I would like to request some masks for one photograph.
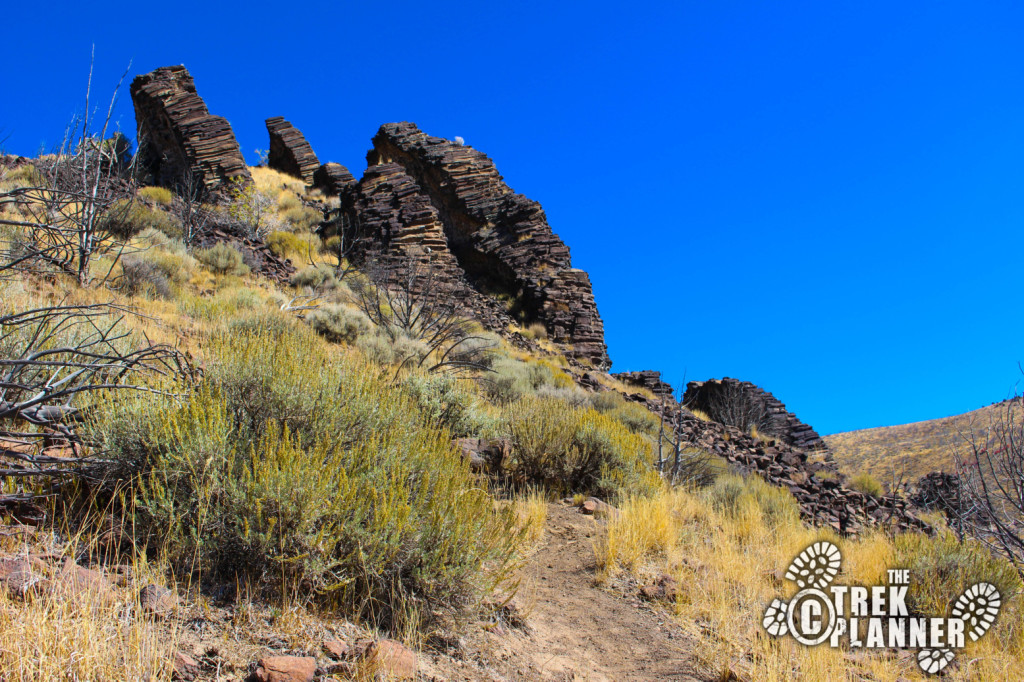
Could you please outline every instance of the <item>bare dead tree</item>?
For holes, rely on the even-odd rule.
[[[205,190],[205,186],[192,170],[188,166],[174,189],[179,198],[172,205],[172,211],[179,220],[182,226],[182,240],[188,250],[192,249],[210,221],[210,213],[203,207],[202,200]]]
[[[13,228],[13,235],[0,244],[0,273],[25,272],[45,274],[60,273],[73,277],[81,286],[89,286],[93,281],[91,266],[97,255],[110,255],[115,264],[126,247],[120,232],[131,210],[134,188],[130,179],[132,169],[124,167],[125,137],[107,138],[118,93],[128,71],[122,74],[98,130],[91,110],[92,64],[90,64],[84,113],[73,121],[55,153],[34,163],[45,179],[41,185],[15,188],[0,194],[0,205],[10,205],[18,209],[19,217],[0,216],[0,224]],[[105,282],[113,268],[113,263],[101,280]]]
[[[355,271],[354,257],[361,245],[362,239],[358,217],[351,215],[343,209],[335,211],[324,209],[324,219],[317,231],[323,242],[323,251],[335,259],[334,270],[335,278],[339,281],[344,280],[346,276]],[[310,259],[309,264],[313,265],[314,260]]]
[[[76,429],[99,399],[109,400],[122,391],[168,394],[167,383],[194,379],[194,371],[187,357],[174,347],[135,340],[122,323],[126,315],[134,314],[129,309],[109,304],[56,305],[0,314],[0,475],[9,481],[0,483],[0,507],[8,503],[22,504],[33,495],[31,481],[87,478],[100,462],[83,454],[82,443]],[[51,452],[55,445],[61,451],[58,457]]]
[[[662,398],[659,406],[660,424],[657,446],[656,468],[671,485],[688,485],[700,487],[710,485],[713,481],[712,459],[715,455],[694,445],[684,433],[684,425],[688,416],[677,400]],[[682,386],[686,386],[685,377]],[[683,389],[678,393],[682,397]]]
[[[723,424],[736,427],[745,432],[749,432],[756,428],[759,433],[767,435],[779,435],[774,433],[774,426],[771,415],[765,402],[745,390],[741,384],[732,380],[724,380],[717,383],[708,382],[701,390],[707,394],[701,398],[701,406],[713,420]]]
[[[973,425],[961,434],[961,447],[955,449],[960,491],[960,509],[958,522],[968,533],[996,552],[1008,558],[1024,578],[1024,397],[1017,395],[1001,405],[997,413],[993,414],[986,425]]]
[[[491,350],[485,338],[473,334],[474,325],[469,321],[469,311],[464,307],[461,296],[439,277],[438,267],[410,258],[379,260],[365,270],[367,280],[357,280],[353,287],[359,306],[366,315],[393,344],[405,339],[422,343],[423,351],[405,357],[399,367],[415,366],[424,368],[429,372],[445,371],[452,372],[487,370],[486,354]]]

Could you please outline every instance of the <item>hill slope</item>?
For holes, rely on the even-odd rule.
[[[905,470],[905,481],[913,482],[931,471],[940,470],[951,472],[955,469],[955,451],[964,445],[964,436],[972,432],[981,440],[986,439],[991,424],[1005,413],[1007,402],[1001,402],[959,415],[901,425],[860,430],[826,436],[825,441],[834,452],[836,461],[844,473],[852,475],[868,472],[884,485],[890,485],[894,475],[898,477]]]

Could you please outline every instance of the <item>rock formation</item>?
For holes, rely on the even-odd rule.
[[[329,196],[339,196],[346,192],[357,181],[345,166],[335,163],[326,163],[318,167],[313,174],[312,183],[315,188],[319,189]]]
[[[433,209],[435,216],[423,216],[422,228],[430,234],[432,254],[436,246],[452,256],[464,279],[478,292],[511,301],[512,313],[525,323],[542,322],[553,341],[565,345],[569,355],[603,369],[610,366],[600,319],[587,273],[571,267],[569,250],[552,231],[539,204],[511,191],[487,156],[474,149],[424,134],[412,122],[383,125],[373,140],[374,148],[366,155],[371,168],[355,193],[357,198],[348,202],[367,231],[376,229],[370,222],[416,223],[408,208],[421,203],[406,196],[389,208],[401,214],[393,218],[363,217],[359,212],[360,197],[377,190],[361,186],[378,182],[382,174],[395,179],[399,170],[413,182],[406,188],[418,187]]]
[[[757,474],[770,484],[788,489],[797,501],[802,518],[817,525],[828,526],[843,534],[855,534],[870,526],[888,525],[900,530],[914,529],[928,531],[930,527],[911,513],[909,501],[897,495],[877,497],[844,486],[844,478],[834,463],[824,460],[820,452],[801,449],[781,440],[767,442],[754,438],[739,428],[712,421],[702,421],[674,402],[651,399],[640,393],[627,395],[627,399],[640,403],[656,414],[663,415],[663,422],[675,430],[677,436],[683,443],[723,458],[733,466],[743,471]]]
[[[303,180],[308,184],[312,184],[315,171],[320,167],[320,163],[311,147],[300,131],[282,117],[267,118],[265,123],[269,134],[269,151],[266,164],[271,168]]]
[[[689,382],[682,403],[688,408],[705,412],[717,421],[746,430],[752,425],[757,427],[759,431],[776,437],[797,448],[827,450],[826,444],[811,426],[803,423],[793,414],[787,411],[785,405],[770,393],[750,383],[726,377],[721,380],[711,380],[704,382]]]
[[[638,387],[645,388],[653,393],[657,398],[675,403],[674,390],[671,385],[665,382],[661,378],[661,372],[652,370],[616,373],[611,374],[611,376],[627,384]]]
[[[251,177],[230,125],[224,118],[211,115],[202,99],[197,94],[193,79],[184,66],[168,66],[134,78],[131,89],[137,123],[138,149],[137,159],[145,183],[174,187],[189,181],[197,183],[208,194],[216,194],[230,187],[232,183],[251,183]]]

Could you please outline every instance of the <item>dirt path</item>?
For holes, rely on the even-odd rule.
[[[445,669],[444,680],[545,680],[605,682],[634,682],[652,680],[702,680],[688,655],[687,636],[658,609],[640,600],[636,594],[622,595],[594,586],[596,566],[593,547],[602,523],[580,513],[576,508],[554,503],[549,506],[545,535],[524,571],[524,585],[516,599],[526,614],[527,627],[492,635],[484,648],[481,642],[472,642],[462,670]]]

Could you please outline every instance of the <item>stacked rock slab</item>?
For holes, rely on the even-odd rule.
[[[795,447],[806,449],[827,450],[827,446],[817,432],[809,425],[803,423],[793,414],[786,410],[785,405],[770,393],[749,382],[743,382],[727,377],[720,380],[711,380],[704,382],[689,382],[683,400],[684,405],[690,409],[697,409],[714,416],[724,403],[732,401],[742,401],[757,408],[769,422],[767,432]]]
[[[372,277],[393,287],[410,288],[417,294],[442,292],[445,297],[469,309],[486,326],[497,329],[506,328],[512,322],[500,303],[480,294],[468,282],[458,261],[449,249],[444,227],[437,210],[417,183],[396,163],[372,165],[360,181],[348,187],[343,195],[344,211],[358,217],[358,247],[352,255],[353,261]]]
[[[616,373],[611,374],[611,376],[627,384],[638,387],[645,388],[653,393],[657,398],[675,403],[674,391],[671,385],[665,382],[661,378],[661,372],[652,370]]]
[[[315,188],[319,189],[329,196],[340,196],[344,194],[355,184],[356,180],[346,167],[340,164],[330,162],[321,165],[313,172],[312,183]]]
[[[312,184],[315,171],[320,167],[320,163],[308,142],[300,131],[282,117],[267,118],[265,123],[269,134],[269,151],[266,164],[271,168],[303,180],[308,184]]]
[[[193,79],[185,67],[180,65],[159,68],[150,73],[138,76],[132,81],[131,92],[136,116],[139,145],[137,158],[145,183],[174,187],[186,182],[195,182],[207,194],[218,194],[235,183],[250,184],[251,177],[230,125],[224,118],[211,115],[202,99],[197,94]]]
[[[487,155],[468,147],[424,134],[413,123],[384,124],[373,139],[374,148],[367,156],[369,165],[398,164],[422,189],[436,209],[444,229],[448,250],[454,255],[467,279],[479,291],[498,294],[512,299],[527,322],[543,322],[552,340],[566,346],[570,356],[588,361],[598,368],[610,367],[603,330],[587,273],[571,267],[569,248],[552,232],[540,204],[510,190]]]

